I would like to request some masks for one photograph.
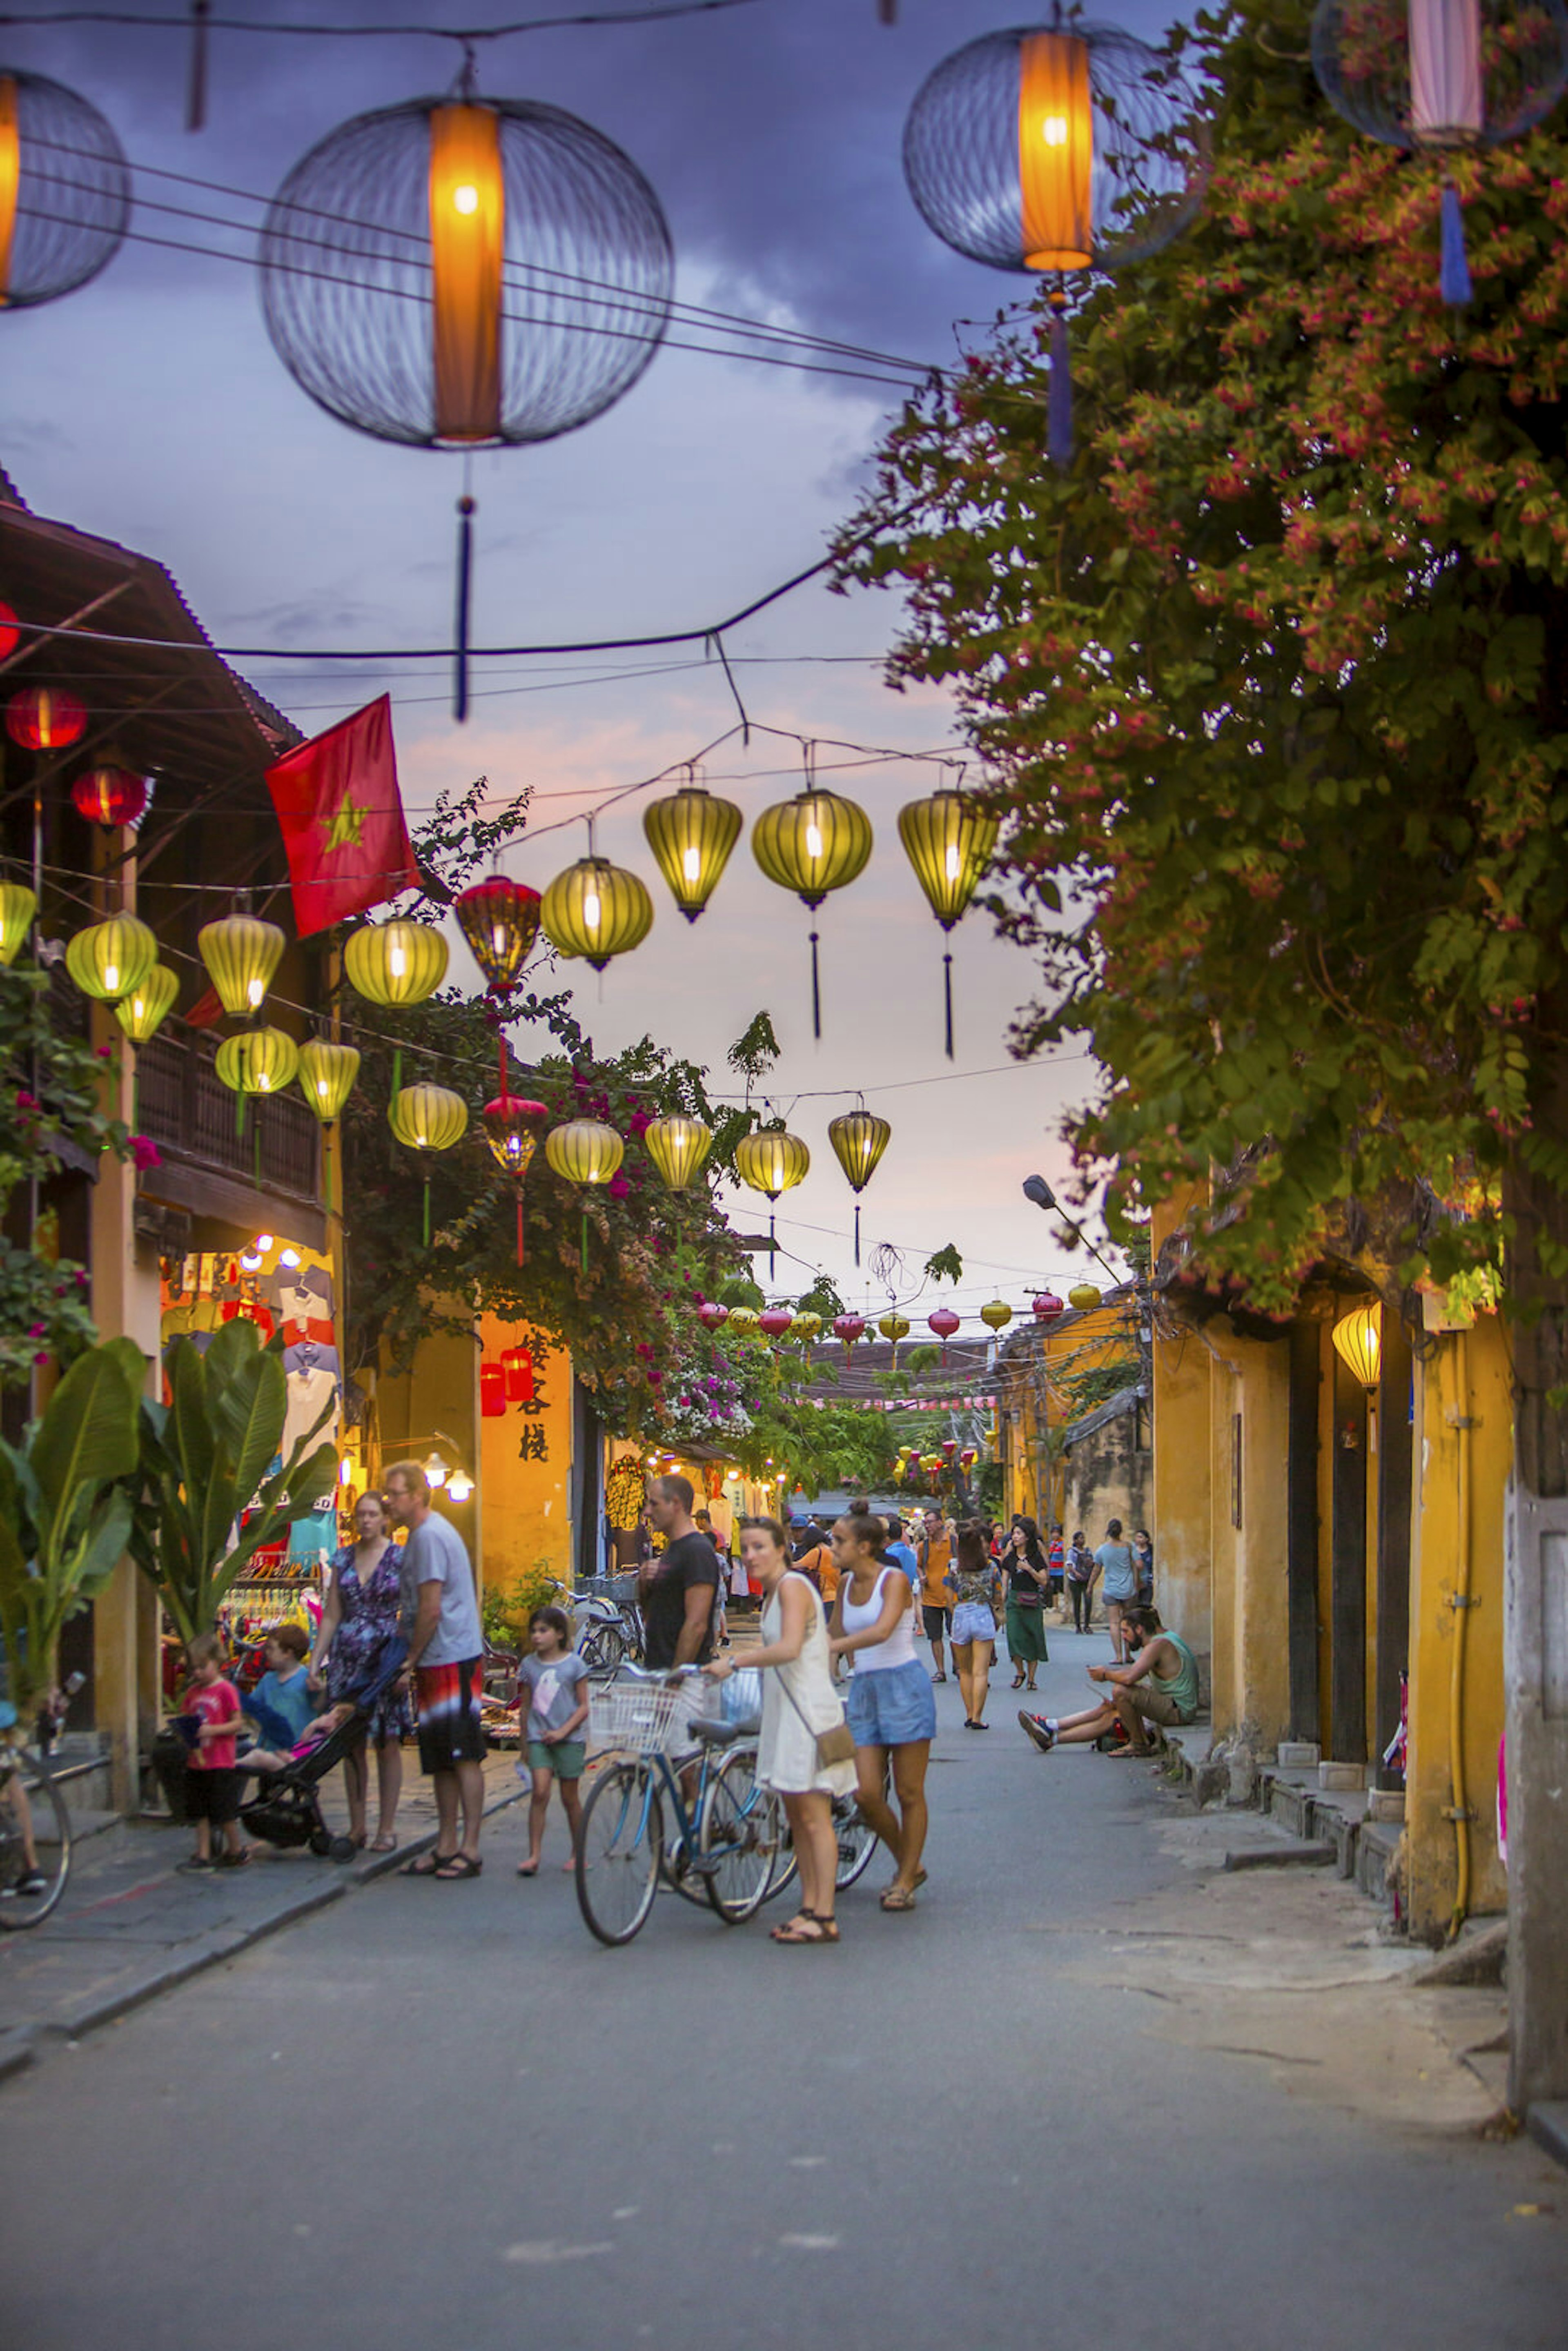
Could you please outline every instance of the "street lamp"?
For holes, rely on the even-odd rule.
[[[1114,1270],[1082,1229],[1061,1207],[1051,1188],[1042,1176],[1037,1174],[1024,1179],[1021,1188],[1025,1196],[1043,1210],[1056,1212],[1105,1270],[1119,1288],[1125,1278]]]

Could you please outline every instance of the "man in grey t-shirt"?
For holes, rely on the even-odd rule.
[[[464,1543],[452,1524],[434,1511],[425,1471],[417,1462],[394,1463],[385,1475],[386,1499],[392,1520],[408,1531],[401,1562],[401,1628],[406,1639],[418,1704],[418,1738],[422,1768],[433,1780],[438,1823],[434,1849],[406,1863],[400,1874],[453,1881],[480,1875],[479,1840],[483,1811],[483,1636],[472,1569]]]

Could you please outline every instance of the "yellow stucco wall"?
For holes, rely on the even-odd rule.
[[[1153,1351],[1154,1492],[1152,1533],[1155,1548],[1157,1599],[1163,1614],[1202,1661],[1211,1661],[1214,1644],[1210,1530],[1211,1447],[1210,1421],[1213,1359],[1197,1334],[1186,1330],[1173,1337],[1163,1336],[1157,1318]],[[1189,1204],[1185,1196],[1155,1208],[1151,1241],[1155,1254],[1184,1218]]]
[[[420,1342],[408,1374],[381,1375],[377,1382],[375,1422],[378,1444],[372,1469],[382,1481],[390,1464],[403,1458],[423,1461],[434,1449],[453,1468],[462,1468],[476,1479],[476,1448],[478,1353],[471,1337],[434,1332]],[[465,1502],[457,1503],[443,1489],[435,1504],[456,1527],[474,1562],[477,1584],[484,1586],[483,1561],[476,1547],[479,1498],[477,1488]]]
[[[559,1349],[547,1355],[540,1346],[536,1384],[541,1408],[533,1412],[510,1404],[502,1416],[480,1419],[480,1530],[486,1580],[500,1587],[539,1566],[570,1586],[574,1581],[574,1540],[570,1509],[572,1462],[572,1384],[570,1360]],[[485,1360],[495,1361],[505,1348],[531,1343],[528,1330],[485,1318],[478,1325]]]

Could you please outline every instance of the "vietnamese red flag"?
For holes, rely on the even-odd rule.
[[[308,936],[351,914],[367,911],[421,882],[406,828],[399,791],[389,696],[384,696],[292,751],[267,770],[267,779],[281,829],[289,868],[298,936]]]

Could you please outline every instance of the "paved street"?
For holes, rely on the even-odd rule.
[[[377,1881],[0,2087],[10,2162],[0,2328],[9,2351],[183,2351],[207,2334],[237,2351],[310,2338],[405,2351],[535,2344],[575,2351],[627,2342],[696,2351],[818,2342],[877,2351],[1114,2340],[1212,2351],[1561,2350],[1568,2294],[1568,2179],[1528,2143],[1492,2144],[1473,2128],[1489,2101],[1390,1980],[1406,1963],[1375,1940],[1374,1914],[1322,1875],[1218,1876],[1217,1839],[1239,1831],[1181,1815],[1146,1769],[1083,1753],[1037,1757],[1014,1729],[1005,1660],[995,1676],[990,1734],[966,1733],[950,1684],[932,1778],[931,1886],[914,1917],[880,1915],[881,1862],[845,1902],[840,1949],[785,1949],[665,1898],[632,1949],[601,1951],[580,1926],[556,1822],[538,1881],[520,1884],[521,1808],[491,1823],[485,1877],[471,1886]],[[1105,1643],[1058,1635],[1043,1687],[1065,1708]]]

